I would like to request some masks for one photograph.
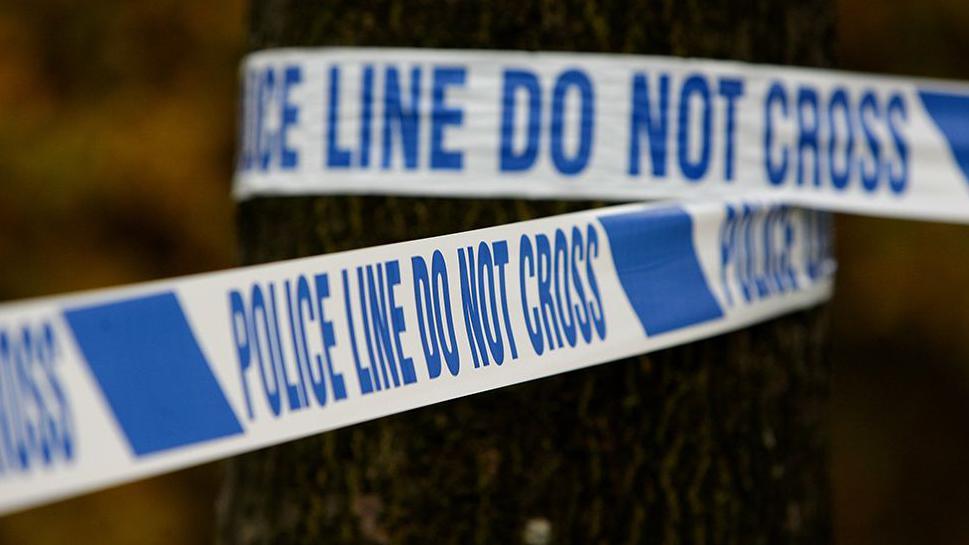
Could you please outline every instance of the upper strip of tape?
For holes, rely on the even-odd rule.
[[[249,55],[243,63],[239,150],[234,192],[239,200],[256,196],[334,193],[623,200],[773,192],[789,203],[876,215],[969,222],[969,84],[718,61],[626,55],[408,49],[326,48],[266,50]]]

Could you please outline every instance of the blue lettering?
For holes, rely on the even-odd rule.
[[[274,360],[269,319],[262,290],[257,284],[253,284],[251,294],[252,318],[253,322],[251,344],[259,362],[258,366],[266,400],[274,416],[279,416],[281,409],[281,404],[278,378],[275,373]],[[266,346],[266,353],[261,349]]]
[[[365,395],[372,393],[375,389],[369,368],[362,366],[358,351],[355,330],[355,326],[352,309],[350,295],[350,286],[346,269],[341,271],[345,310],[348,323],[348,327],[350,338],[350,343],[356,371],[361,390],[361,394]]]
[[[587,226],[586,267],[586,274],[590,289],[595,299],[596,305],[594,309],[591,302],[589,304],[589,313],[592,319],[596,331],[600,339],[604,340],[606,336],[606,326],[602,299],[592,263],[594,258],[598,258],[599,250],[598,235],[591,223]]]
[[[564,71],[558,78],[553,89],[551,120],[551,131],[550,150],[553,163],[559,172],[566,175],[574,175],[580,172],[587,166],[592,151],[595,118],[593,88],[589,77],[583,72],[576,69]],[[580,100],[580,106],[578,148],[574,156],[566,157],[564,138],[564,114],[566,94],[571,87],[578,89]]]
[[[66,460],[73,460],[73,427],[70,408],[66,395],[55,370],[58,353],[53,329],[49,323],[45,322],[42,326],[42,340],[43,354],[40,358],[41,366],[58,409],[59,417],[57,421],[61,442],[61,450]]]
[[[328,274],[322,273],[314,277],[316,293],[316,306],[319,322],[322,345],[322,359],[320,355],[315,356],[317,373],[320,378],[320,383],[323,384],[324,361],[335,401],[347,398],[344,376],[334,369],[331,350],[336,343],[335,333],[332,321],[327,319],[323,302],[330,297]],[[324,388],[322,395],[318,395],[318,399],[321,406],[327,402]],[[301,276],[299,288],[302,294],[303,287],[307,282]],[[307,302],[306,306],[312,319],[313,305]],[[314,391],[318,388],[314,378]]]
[[[389,386],[386,368],[382,366],[378,366],[374,354],[373,344],[371,336],[370,320],[367,302],[366,290],[364,283],[364,275],[362,267],[356,267],[357,276],[358,294],[365,341],[370,364],[371,376],[374,385],[377,391],[382,390],[384,386]],[[377,355],[383,362],[383,357],[379,351],[379,345]],[[375,367],[379,369],[380,373],[374,370]]]
[[[476,271],[473,248],[469,246],[467,250],[467,259],[465,255],[465,249],[459,248],[458,253],[460,273],[460,283],[465,324],[472,355],[473,365],[477,368],[482,364],[486,366],[490,364],[488,353],[482,329],[482,314],[485,314],[486,309],[480,307],[476,294],[477,290]],[[479,363],[479,351],[481,355]]]
[[[446,363],[450,373],[455,376],[459,373],[460,363],[456,334],[453,322],[446,265],[443,253],[439,250],[435,250],[432,259],[432,286],[434,297],[435,324],[437,331],[437,336],[440,342]],[[448,342],[445,342],[445,334],[442,319],[446,316]],[[442,298],[444,303],[444,312],[442,312],[441,303]]]
[[[401,343],[401,334],[406,330],[406,326],[402,307],[396,303],[394,288],[400,284],[401,279],[398,260],[390,260],[385,263],[387,274],[387,285],[388,299],[395,347],[404,384],[411,384],[416,382],[416,375],[412,358],[405,355]]]
[[[592,336],[592,325],[586,301],[585,289],[581,280],[579,263],[585,260],[584,253],[583,237],[578,227],[573,226],[572,230],[571,253],[570,266],[572,277],[572,283],[577,294],[577,298],[579,302],[572,305],[573,311],[575,314],[578,327],[584,341],[587,343],[591,342]]]
[[[786,178],[788,166],[788,145],[780,145],[780,163],[774,163],[774,118],[772,114],[779,106],[781,115],[786,118],[788,114],[787,96],[780,82],[773,82],[770,87],[764,105],[764,151],[765,165],[770,183],[774,185],[781,185]]]
[[[505,70],[503,78],[502,113],[501,122],[500,171],[505,172],[522,171],[531,168],[536,161],[539,149],[541,124],[541,95],[539,82],[534,73],[522,70]],[[528,119],[526,129],[526,142],[524,150],[517,154],[513,147],[515,128],[516,106],[515,94],[520,90],[527,94]]]
[[[245,310],[245,305],[242,299],[242,295],[236,290],[232,290],[229,295],[230,311],[230,322],[239,363],[240,379],[248,416],[251,421],[254,417],[246,378],[246,374],[250,367],[251,359],[248,319]]]
[[[520,241],[519,261],[520,291],[523,314],[531,343],[537,355],[541,355],[544,351],[544,339],[538,324],[541,320],[538,307],[530,307],[527,300],[526,278],[535,278],[536,274],[535,267],[535,259],[531,241],[527,235],[522,235]]]
[[[732,291],[727,280],[728,266],[736,257],[736,222],[737,216],[734,207],[728,203],[725,207],[725,218],[722,223],[720,229],[720,278],[727,305],[733,307]]]
[[[547,236],[539,233],[536,237],[536,245],[538,277],[538,295],[542,318],[549,343],[550,351],[563,346],[560,328],[553,303],[551,285],[553,276],[552,265],[551,247]],[[556,343],[552,343],[552,330],[549,323],[554,325]]]
[[[451,310],[446,268],[443,255],[438,249],[434,251],[430,277],[424,258],[416,255],[412,259],[416,308],[420,335],[430,379],[437,378],[441,372],[441,359],[442,355],[452,376],[456,376],[459,371],[459,357]],[[444,325],[445,315],[448,327],[446,335]],[[441,304],[442,292],[444,301],[444,312]],[[426,308],[427,314],[426,319],[424,312]]]
[[[339,146],[338,139],[339,130],[338,125],[340,117],[339,109],[340,101],[340,68],[335,65],[330,68],[329,77],[329,106],[327,112],[327,155],[326,166],[333,168],[345,168],[350,166],[350,150]]]
[[[446,106],[446,91],[449,86],[464,86],[466,77],[466,69],[462,67],[448,67],[446,68],[435,68],[433,75],[431,126],[431,152],[430,165],[431,169],[448,170],[460,170],[463,165],[463,154],[459,151],[448,151],[444,145],[444,137],[445,129],[449,126],[461,126],[463,122],[463,110]]]
[[[828,122],[831,133],[828,146],[828,164],[832,184],[835,189],[842,190],[846,187],[851,177],[854,142],[854,130],[848,103],[847,93],[844,88],[839,87],[833,93],[829,101],[828,110]],[[841,111],[841,118],[847,131],[843,151],[843,158],[844,168],[840,171],[837,165],[837,154],[840,141],[836,116],[837,111]]]
[[[413,256],[411,260],[414,289],[415,308],[418,320],[418,329],[428,371],[429,378],[434,379],[441,374],[441,352],[434,323],[434,312],[431,291],[431,283],[425,260],[420,256]],[[428,314],[426,319],[423,311],[426,307]]]
[[[876,191],[881,175],[881,167],[880,158],[881,146],[872,124],[880,118],[881,114],[877,98],[872,91],[866,91],[862,97],[859,108],[859,115],[860,123],[872,160],[869,164],[871,168],[866,168],[865,161],[861,159],[860,169],[863,188],[870,192]]]
[[[297,167],[299,158],[298,153],[289,147],[287,138],[289,129],[298,122],[299,108],[290,101],[290,91],[293,86],[302,82],[302,74],[299,66],[292,65],[286,67],[284,71],[282,94],[282,110],[280,132],[279,138],[280,142],[281,160],[280,165],[283,170],[291,170]]]
[[[478,278],[479,282],[477,291],[484,329],[489,348],[496,364],[501,365],[504,360],[504,350],[495,293],[495,286],[492,255],[487,243],[481,241],[478,248]],[[488,305],[490,301],[490,312]],[[488,280],[484,281],[486,276]]]
[[[388,374],[395,387],[400,385],[400,374],[398,370],[391,338],[391,330],[393,325],[388,317],[388,297],[385,290],[384,273],[384,268],[379,264],[366,266],[367,292],[369,303],[369,313],[372,325],[373,336],[375,340],[377,359],[384,385],[389,387]]]
[[[898,169],[894,168],[890,165],[887,166],[889,177],[889,184],[892,191],[897,194],[901,194],[905,192],[908,180],[908,159],[909,155],[907,142],[903,135],[900,125],[907,120],[907,115],[905,103],[901,94],[895,93],[889,100],[887,107],[886,116],[889,130],[898,158]]]
[[[556,229],[554,237],[554,266],[555,288],[554,293],[558,314],[566,340],[570,346],[574,347],[577,341],[575,316],[572,306],[572,300],[570,288],[571,278],[569,274],[568,260],[569,246],[563,229]],[[563,290],[565,295],[563,304],[562,296]]]
[[[495,265],[498,269],[499,285],[504,322],[509,342],[510,351],[513,359],[518,359],[518,354],[508,308],[506,284],[505,267],[509,261],[507,242],[503,241],[497,241],[492,244]]]
[[[287,389],[292,409],[294,396],[297,400],[296,408],[306,407],[310,405],[309,396],[306,385],[307,381],[306,376],[310,374],[308,348],[305,333],[305,327],[299,309],[299,301],[293,297],[299,298],[298,287],[294,295],[290,280],[285,280],[284,289],[288,315],[289,319],[292,350],[295,360],[296,373],[299,379],[297,388],[292,388],[289,384]]]
[[[709,86],[705,78],[698,74],[693,74],[687,78],[681,89],[678,116],[678,158],[681,171],[688,180],[697,180],[703,177],[708,169],[711,152],[712,117]],[[695,162],[690,160],[690,140],[688,132],[691,128],[690,117],[691,109],[690,104],[692,95],[698,95],[701,101],[701,144],[699,156]]]
[[[256,130],[257,136],[257,151],[259,168],[264,171],[269,169],[275,144],[275,135],[265,127],[266,119],[268,117],[267,110],[271,105],[271,101],[275,92],[275,73],[271,67],[266,67],[263,72],[259,87],[257,107],[257,126]]]
[[[725,143],[724,157],[725,162],[724,169],[724,179],[732,182],[734,174],[736,111],[736,102],[739,97],[743,95],[744,89],[743,81],[739,79],[729,78],[722,78],[719,82],[719,94],[726,100],[725,134],[726,138]]]
[[[56,372],[58,352],[51,323],[45,321],[36,326],[24,325],[16,331],[0,330],[0,474],[10,471],[25,472],[40,466],[49,466],[58,461],[69,461],[73,459],[73,444],[70,406]]]
[[[369,167],[372,130],[373,104],[373,92],[374,70],[372,65],[367,64],[363,66],[361,86],[361,114],[360,133],[359,166],[364,168]]]
[[[648,81],[644,74],[636,74],[633,79],[633,110],[631,119],[628,173],[637,176],[640,172],[641,145],[640,138],[644,127],[648,134],[652,171],[653,177],[665,177],[667,168],[668,116],[669,76],[664,73],[659,78],[659,86],[658,113],[652,110],[649,94]]]
[[[816,187],[821,186],[819,156],[819,140],[818,133],[820,123],[818,109],[818,99],[817,92],[811,87],[803,86],[798,89],[797,120],[799,126],[797,175],[796,182],[798,186],[804,185],[805,157],[806,152],[810,152],[813,169],[813,182]]]
[[[277,380],[284,386],[290,410],[296,410],[303,407],[304,403],[299,395],[299,391],[289,379],[282,351],[282,340],[279,326],[278,309],[276,301],[276,292],[274,283],[268,283],[270,302],[268,309],[272,325],[272,334],[271,339],[273,356],[272,357],[276,371]]]
[[[406,107],[402,104],[398,70],[394,67],[387,67],[385,75],[384,110],[383,131],[383,152],[382,165],[384,169],[390,168],[392,162],[394,133],[400,135],[405,169],[413,170],[418,167],[421,75],[421,68],[415,67],[411,70],[410,83],[410,106]]]

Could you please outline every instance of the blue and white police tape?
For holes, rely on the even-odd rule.
[[[565,215],[428,239],[101,291],[0,305],[0,513],[444,401],[709,337],[828,299],[835,267],[830,251],[830,215],[793,208],[764,198],[687,204],[628,205]]]
[[[239,199],[263,195],[346,193],[636,200],[659,197],[746,194],[771,190],[791,204],[877,215],[969,222],[969,85],[732,62],[624,55],[408,49],[327,48],[270,50],[253,53],[244,61],[239,155],[234,192]]]

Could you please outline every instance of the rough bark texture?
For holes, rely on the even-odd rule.
[[[219,541],[226,544],[287,543],[516,543],[539,544],[688,543],[829,543],[830,535],[826,408],[829,375],[823,310],[814,310],[690,345],[437,405],[239,457],[228,462],[220,507]],[[706,5],[690,1],[619,2],[508,0],[487,2],[341,1],[318,4],[265,0],[252,5],[251,48],[302,45],[363,45],[609,51],[730,58],[803,65],[827,65],[831,59],[832,8],[827,1],[723,1]],[[242,261],[253,263],[423,237],[586,208],[596,203],[372,197],[260,198],[239,206]]]

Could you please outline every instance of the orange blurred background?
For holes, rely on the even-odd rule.
[[[92,2],[7,0],[0,7],[0,226],[0,301],[133,282],[232,266],[235,254],[233,208],[229,194],[233,152],[237,65],[246,45],[244,0],[122,2],[114,0]],[[969,227],[839,216],[838,227],[839,280],[833,305],[834,373],[832,412],[836,542],[852,544],[969,544],[969,422],[969,308],[969,291],[962,289],[969,266]],[[210,543],[213,539],[214,504],[220,477],[218,464],[212,464],[0,518],[0,542],[20,545],[75,543]],[[837,1],[840,66],[847,69],[969,80],[969,4],[953,0]]]

